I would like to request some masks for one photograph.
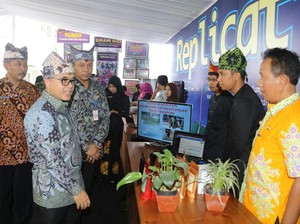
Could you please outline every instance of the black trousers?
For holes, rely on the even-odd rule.
[[[100,160],[97,160],[92,164],[88,162],[84,162],[83,161],[81,170],[85,187],[85,189],[89,196],[90,196],[93,184],[94,184],[98,171],[99,173],[100,165]]]
[[[14,166],[0,166],[0,223],[7,224],[28,224],[32,214],[32,172],[31,174],[32,164],[30,163],[23,164]]]
[[[80,224],[80,219],[81,211],[76,209],[76,204],[73,204],[65,207],[48,209],[38,205],[34,203],[33,212],[33,217],[30,223],[31,224]]]

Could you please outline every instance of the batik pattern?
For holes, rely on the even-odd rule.
[[[79,144],[77,140],[76,130],[70,119],[67,109],[67,104],[58,100],[51,96],[45,91],[43,91],[42,97],[36,102],[28,112],[25,118],[25,126],[29,150],[30,160],[33,164],[32,174],[33,178],[33,198],[35,203],[46,208],[56,208],[66,206],[75,203],[73,196],[78,195],[80,191],[84,189],[84,186],[81,174],[81,168],[82,158]]]
[[[0,128],[0,166],[7,165],[15,165],[22,164],[28,162],[28,148],[27,146],[23,120],[28,110],[39,97],[40,96],[39,91],[36,87],[26,81],[22,81],[19,86],[14,89],[12,84],[7,77],[0,80],[0,121],[1,119]]]

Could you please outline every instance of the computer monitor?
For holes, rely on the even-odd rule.
[[[192,104],[174,103],[168,102],[164,102],[145,100],[138,100],[137,129],[137,137],[144,138],[153,142],[160,143],[163,145],[171,144],[175,130],[190,132],[191,130],[192,110],[193,112]]]
[[[173,141],[171,150],[173,154],[177,155],[178,154],[182,156],[184,155],[189,161],[192,160],[196,162],[202,160],[203,156],[205,139],[204,141],[204,135],[187,132],[180,131],[176,130],[174,133]]]

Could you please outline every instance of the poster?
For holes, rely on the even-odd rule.
[[[114,75],[117,75],[118,67],[118,53],[102,52],[97,52],[97,56],[96,69],[97,73],[96,75],[103,86],[106,87],[108,82],[109,78]]]
[[[95,51],[100,52],[121,52],[122,50],[122,40],[115,39],[102,37],[95,37],[94,42]]]
[[[90,35],[78,32],[70,31],[62,29],[58,29],[57,36],[57,42],[60,43],[89,43],[90,41]]]
[[[127,41],[126,42],[125,57],[139,57],[148,58],[149,50],[149,44],[147,43],[138,43]]]

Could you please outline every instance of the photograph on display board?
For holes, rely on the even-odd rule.
[[[137,65],[137,69],[149,69],[149,59],[137,59],[136,63]]]
[[[139,80],[125,80],[125,85],[127,88],[127,92],[126,92],[130,99],[132,99],[133,93],[136,92],[136,85],[139,84]]]
[[[151,79],[147,78],[149,79],[143,79],[143,83],[146,82],[150,83],[153,89],[153,91],[156,87],[156,79]]]
[[[127,69],[136,69],[136,59],[134,58],[124,58],[124,68]]]
[[[106,87],[109,79],[111,77],[114,75],[117,75],[118,61],[118,53],[102,52],[98,52],[97,55],[97,62],[96,64],[97,68],[97,72],[96,76],[97,76],[101,84]]]
[[[138,43],[134,42],[126,41],[125,53],[125,57],[145,58],[148,58],[149,50],[149,44],[147,43]]]
[[[136,77],[136,70],[134,69],[128,69],[124,68],[123,73],[123,78],[126,79],[135,79]]]
[[[149,77],[149,70],[147,69],[137,69],[136,76],[137,79],[148,79]]]

